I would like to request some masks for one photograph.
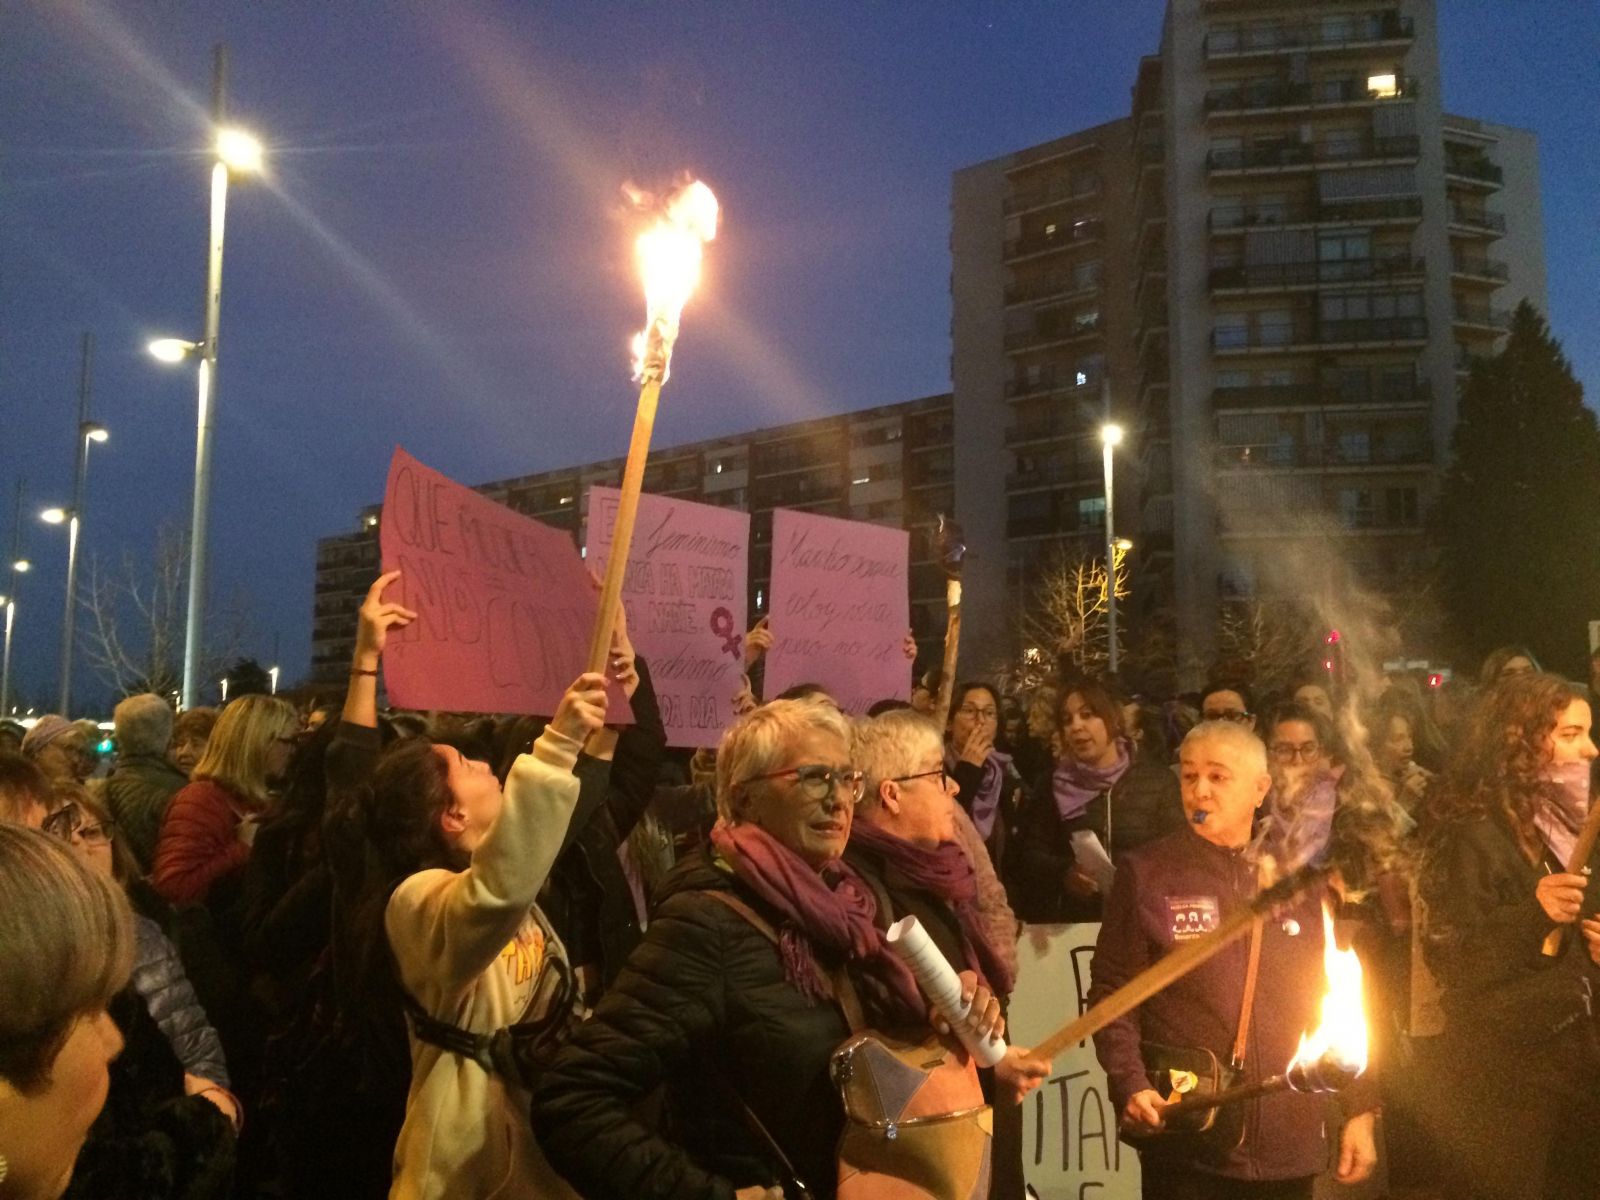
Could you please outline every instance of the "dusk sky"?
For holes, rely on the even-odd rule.
[[[94,414],[112,433],[91,455],[84,554],[148,556],[162,522],[187,530],[193,479],[195,392],[192,367],[162,367],[142,352],[150,336],[199,338],[207,214],[206,122],[213,43],[229,44],[231,117],[267,142],[271,177],[233,187],[228,215],[211,543],[213,592],[250,594],[256,635],[244,651],[268,663],[278,634],[286,684],[307,669],[316,537],[354,529],[358,508],[379,498],[394,445],[468,483],[624,454],[633,411],[626,342],[644,317],[618,185],[662,183],[688,168],[717,189],[726,222],[685,322],[655,434],[658,446],[938,393],[949,388],[949,201],[952,170],[1126,114],[1138,57],[1158,48],[1162,0],[1060,0],[1056,3],[723,3],[105,4],[38,1],[0,6],[0,490],[7,538],[15,479],[27,477],[24,549],[36,566],[21,589],[12,696],[47,701],[56,680],[67,539],[33,514],[70,496],[80,334],[95,334]],[[1600,155],[1600,7],[1591,0],[1440,0],[1445,109],[1539,134],[1551,323],[1594,401],[1600,394]],[[83,669],[76,690],[86,704],[109,693]]]

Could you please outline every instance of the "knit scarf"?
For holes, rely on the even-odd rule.
[[[959,923],[968,960],[991,990],[1002,997],[1010,994],[1015,986],[1014,976],[993,945],[978,907],[976,873],[964,849],[955,841],[945,841],[930,850],[891,833],[866,820],[857,820],[851,830],[851,841],[881,859],[912,886],[934,896],[953,910]],[[959,971],[964,964],[951,964]]]
[[[922,1021],[928,1009],[908,968],[896,956],[875,924],[876,904],[871,888],[846,864],[836,859],[817,871],[761,827],[752,823],[729,824],[719,821],[710,834],[713,846],[738,879],[783,916],[778,938],[787,980],[814,1001],[832,998],[816,959],[818,949],[865,969],[885,988],[899,1019]]]
[[[1546,844],[1562,865],[1570,862],[1579,832],[1588,814],[1590,802],[1590,764],[1585,761],[1555,765],[1548,767],[1543,777],[1552,787],[1546,789],[1546,797],[1535,811],[1534,822]]]
[[[969,808],[969,816],[982,838],[987,841],[993,830],[1004,788],[1005,779],[1013,761],[1013,756],[991,748],[981,767],[982,774],[976,795],[972,798]],[[946,771],[953,771],[956,759],[947,749],[946,758]]]
[[[1321,773],[1292,796],[1286,796],[1275,790],[1272,796],[1267,838],[1280,869],[1286,873],[1311,863],[1324,861],[1331,838],[1333,820],[1338,803],[1337,781],[1331,773]]]
[[[1064,821],[1072,820],[1082,815],[1094,797],[1110,788],[1123,776],[1131,763],[1131,745],[1127,739],[1118,739],[1116,744],[1118,753],[1116,760],[1108,767],[1094,767],[1069,757],[1059,760],[1052,777],[1052,789],[1059,816]]]

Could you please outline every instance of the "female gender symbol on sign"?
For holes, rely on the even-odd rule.
[[[727,607],[717,607],[710,616],[710,628],[715,635],[724,639],[723,652],[728,653],[736,659],[740,657],[743,634],[736,634],[733,615]]]

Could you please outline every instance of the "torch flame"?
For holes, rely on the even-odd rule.
[[[647,304],[647,325],[633,339],[633,367],[635,381],[654,375],[664,383],[683,307],[699,282],[704,244],[715,237],[720,210],[715,196],[705,183],[696,179],[671,194],[664,203],[659,220],[637,238],[636,249]],[[649,198],[630,190],[630,196],[637,204]]]
[[[1322,1001],[1319,1026],[1308,1034],[1303,1034],[1289,1069],[1307,1067],[1325,1059],[1338,1064],[1355,1076],[1365,1071],[1368,1058],[1368,1037],[1363,1008],[1362,968],[1354,950],[1340,950],[1335,941],[1332,917],[1328,905],[1323,903],[1324,958],[1328,989]]]

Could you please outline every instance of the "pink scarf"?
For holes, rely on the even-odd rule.
[[[1545,843],[1563,866],[1569,864],[1580,831],[1589,811],[1590,799],[1590,763],[1577,762],[1550,766],[1543,776],[1552,787],[1547,790],[1547,796],[1534,813],[1534,822]]]
[[[1015,987],[1015,977],[991,943],[988,929],[977,906],[976,872],[964,849],[954,841],[943,842],[929,850],[877,827],[872,822],[858,819],[852,827],[851,841],[884,861],[916,888],[929,893],[950,907],[958,919],[969,961],[986,984],[1000,996],[1008,996]],[[951,964],[958,972],[965,964]]]
[[[710,834],[714,848],[742,882],[784,917],[778,936],[787,980],[812,1000],[831,998],[816,960],[817,949],[869,971],[887,992],[897,1020],[924,1021],[928,1009],[909,970],[889,948],[884,935],[875,925],[876,905],[871,889],[850,867],[837,859],[817,871],[757,824],[718,822]]]

